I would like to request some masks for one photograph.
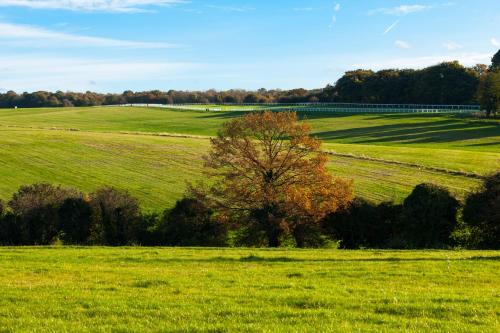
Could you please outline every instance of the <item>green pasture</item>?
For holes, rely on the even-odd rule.
[[[476,119],[464,114],[435,114],[417,113],[407,114],[391,113],[383,114],[332,112],[298,112],[299,116],[308,120],[312,126],[314,135],[328,142],[374,145],[453,149],[496,152],[500,152],[500,119]],[[169,133],[178,133],[196,135],[214,135],[223,122],[245,114],[245,112],[216,112],[173,110],[139,107],[93,107],[86,108],[0,109],[0,125],[9,125],[48,128],[52,127],[90,131]]]
[[[0,248],[0,331],[5,332],[455,332],[498,332],[500,311],[500,264],[498,251],[375,251],[231,249],[24,247],[25,248]]]
[[[100,186],[112,184],[114,186],[127,189],[138,198],[146,209],[163,209],[169,207],[184,194],[187,182],[195,182],[203,178],[202,157],[209,148],[209,140],[205,138],[190,138],[132,134],[10,128],[0,127],[0,140],[2,157],[0,161],[0,198],[7,200],[18,187],[24,184],[46,181],[75,187],[85,191],[92,191]],[[463,197],[467,192],[479,185],[479,179],[411,166],[394,164],[363,159],[366,155],[366,146],[345,147],[341,144],[326,144],[325,148],[334,151],[346,151],[357,154],[355,158],[347,156],[331,156],[328,166],[333,174],[354,180],[355,190],[357,194],[376,201],[393,200],[400,201],[410,192],[415,185],[424,181],[436,183],[446,186],[459,197]],[[412,155],[426,155],[417,162],[424,164],[433,165],[459,170],[465,165],[472,171],[483,173],[492,170],[498,161],[497,155],[490,153],[477,153],[482,164],[467,164],[465,158],[455,158],[453,153],[430,151],[420,148],[424,151],[411,151],[407,157],[410,161]],[[449,156],[449,162],[445,164],[437,162],[444,156]],[[384,151],[375,150],[373,156],[383,155]]]
[[[85,191],[92,191],[103,185],[111,185],[129,190],[138,197],[145,208],[160,210],[171,206],[183,193],[187,183],[202,179],[202,156],[209,148],[208,136],[214,135],[223,122],[241,116],[245,112],[199,112],[133,107],[95,107],[88,108],[2,109],[0,115],[0,198],[6,200],[20,185],[43,181],[75,187]],[[329,167],[333,174],[354,180],[356,194],[375,201],[393,200],[401,201],[417,183],[433,182],[447,187],[460,198],[480,184],[479,177],[500,169],[500,122],[496,120],[480,120],[459,115],[443,114],[358,114],[332,113],[298,113],[312,124],[313,134],[325,140],[324,149],[331,153]]]

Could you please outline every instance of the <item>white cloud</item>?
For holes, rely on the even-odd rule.
[[[334,11],[337,12],[339,12],[341,8],[341,5],[339,3],[335,3],[334,7]]]
[[[336,15],[332,15],[329,27],[332,28],[335,24],[337,22],[337,18]]]
[[[497,47],[500,46],[500,42],[494,37],[493,36],[490,40],[490,42],[492,45]]]
[[[383,33],[383,35],[387,34],[388,33],[393,29],[394,29],[399,22],[400,20],[398,19],[389,26],[387,27]]]
[[[456,54],[437,55],[420,57],[410,57],[387,59],[378,59],[377,61],[351,64],[350,68],[368,68],[376,70],[391,68],[422,68],[444,62],[457,60],[463,65],[468,66],[472,66],[479,63],[488,63],[492,55],[488,53],[458,53]]]
[[[410,44],[404,41],[398,40],[396,41],[395,41],[394,45],[398,48],[403,49],[407,49],[411,48]]]
[[[429,6],[414,4],[416,5],[403,5],[395,7],[387,8],[380,8],[370,11],[369,14],[371,15],[380,13],[385,14],[392,15],[396,15],[400,16],[409,14],[423,11],[431,8],[431,6]]]
[[[28,46],[33,47],[42,46],[49,47],[58,46],[99,47],[134,48],[166,48],[177,47],[173,44],[149,42],[144,42],[123,40],[88,36],[65,33],[49,30],[33,26],[4,23],[0,23],[0,44],[6,44],[12,46]]]
[[[455,50],[463,48],[463,46],[455,42],[451,41],[443,43],[443,47],[444,47],[449,50]]]
[[[169,6],[184,3],[186,2],[182,0],[0,0],[0,6],[5,7],[9,7],[13,6],[20,7],[25,7],[33,9],[57,9],[79,11],[86,11],[93,12],[97,11],[116,12],[127,13],[148,11],[147,7],[160,6]]]
[[[27,56],[0,56],[0,86],[19,91],[52,90],[50,91],[64,90],[84,91],[88,89],[95,90],[97,84],[113,82],[121,82],[127,77],[126,84],[139,81],[144,82],[151,80],[160,80],[181,78],[192,73],[196,73],[205,68],[204,64],[172,62],[147,62],[120,60],[106,60],[60,57],[53,57],[34,55]]]

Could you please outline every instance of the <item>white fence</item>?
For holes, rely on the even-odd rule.
[[[467,113],[480,111],[480,105],[435,105],[413,104],[372,104],[350,103],[316,103],[258,104],[222,104],[218,105],[196,104],[124,104],[123,106],[153,107],[197,111],[254,111],[265,110],[284,111],[288,110],[314,112],[334,112],[389,113],[412,113],[416,112],[425,113]]]

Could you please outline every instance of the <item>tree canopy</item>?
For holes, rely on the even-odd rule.
[[[326,168],[327,156],[320,150],[321,142],[309,135],[310,127],[307,123],[297,121],[297,115],[292,112],[264,112],[250,114],[226,123],[215,138],[211,139],[212,150],[205,158],[208,175],[214,179],[214,184],[202,194],[216,210],[259,225],[266,234],[269,246],[279,246],[283,235],[290,234],[300,243],[300,225],[317,222],[327,214],[347,205],[352,200],[352,187],[350,181],[332,177]]]

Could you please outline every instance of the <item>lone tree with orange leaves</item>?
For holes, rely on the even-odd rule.
[[[321,141],[310,136],[310,126],[304,122],[298,122],[295,112],[273,112],[267,111],[262,113],[251,113],[245,116],[225,123],[216,137],[211,139],[211,150],[205,158],[206,173],[214,179],[213,185],[203,190],[192,190],[201,196],[224,216],[236,216],[238,220],[256,223],[264,233],[270,247],[279,247],[283,236],[292,235],[299,247],[304,245],[304,234],[309,227],[315,225],[326,215],[348,205],[352,198],[352,182],[332,177],[326,168],[327,156],[320,150]]]

